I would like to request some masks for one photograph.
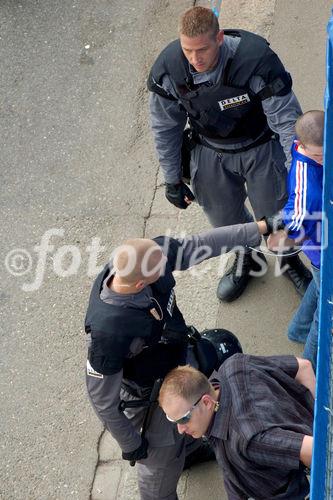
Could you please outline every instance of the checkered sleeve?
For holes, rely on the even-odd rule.
[[[280,369],[285,373],[290,376],[290,377],[295,378],[299,368],[298,362],[295,356],[293,355],[276,355],[274,356],[267,356],[266,359],[267,362],[274,363],[274,365]]]
[[[257,464],[262,466],[293,470],[294,469],[298,469],[300,464],[300,452],[304,436],[304,434],[299,433],[281,428],[275,427],[257,434],[253,437],[249,443],[247,449],[247,458]]]

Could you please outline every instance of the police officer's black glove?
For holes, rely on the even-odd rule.
[[[265,235],[263,236],[268,236],[273,233],[278,231],[281,230],[285,229],[285,225],[283,221],[281,212],[279,212],[271,216],[266,217],[266,216],[261,219],[262,220],[266,223],[267,228],[267,232],[263,234]]]
[[[163,339],[167,340],[168,343],[174,343],[187,345],[189,342],[189,337],[188,330],[178,331],[171,330],[171,329],[167,327],[164,331],[163,334]]]
[[[188,203],[184,200],[185,196],[190,200],[193,201],[195,198],[191,190],[181,181],[180,183],[176,184],[172,184],[166,183],[166,188],[165,195],[167,199],[170,203],[174,205],[178,208],[185,209],[188,207]]]
[[[201,335],[197,329],[192,325],[187,325],[188,330],[187,334],[188,334],[189,341],[190,343],[195,345],[197,342],[201,340]]]
[[[134,462],[143,459],[147,458],[148,455],[147,450],[148,446],[148,442],[146,438],[142,436],[142,441],[140,446],[135,450],[131,452],[122,452],[122,458],[125,460],[132,461]]]

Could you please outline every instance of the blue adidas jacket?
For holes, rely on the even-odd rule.
[[[321,232],[322,212],[323,168],[320,164],[298,152],[296,142],[292,147],[292,162],[288,178],[288,188],[289,198],[284,208],[284,212],[283,219],[288,228],[288,236],[292,239],[302,236],[308,238],[303,242],[302,250],[316,268],[320,268]]]

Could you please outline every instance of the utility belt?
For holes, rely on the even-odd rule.
[[[245,146],[235,149],[218,148],[213,146],[202,137],[192,128],[186,128],[183,133],[183,139],[181,151],[182,180],[188,184],[190,184],[191,175],[190,168],[191,152],[194,148],[198,144],[213,150],[218,153],[223,154],[238,154],[249,150],[277,138],[276,134],[270,130],[266,131],[262,136],[253,142]]]
[[[241,153],[268,142],[276,138],[275,133],[268,129],[263,135],[253,142],[245,146],[235,149],[230,149],[218,148],[212,145],[208,142],[206,142],[204,138],[199,136],[194,137],[194,139],[197,143],[214,150],[218,153],[236,154]]]
[[[138,399],[126,401],[127,400],[121,400],[119,406],[119,410],[123,412],[129,408],[149,408],[152,404],[157,402],[158,395],[159,393],[159,389],[162,383],[163,379],[161,378],[155,381],[153,387],[143,388],[140,395],[138,393],[135,389],[127,384],[123,381],[121,385],[121,388],[130,395]]]

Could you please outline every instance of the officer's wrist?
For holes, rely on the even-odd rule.
[[[271,234],[281,230],[284,230],[286,226],[283,220],[280,212],[271,216],[265,216],[259,221],[261,222],[265,222],[267,231],[264,234],[264,236],[268,236]]]
[[[265,235],[267,232],[268,231],[266,222],[264,221],[266,220],[259,220],[261,221],[257,221],[257,224],[259,232],[261,235]]]
[[[142,442],[142,438],[140,434],[136,433],[135,439],[135,443],[131,445],[130,449],[122,449],[122,453],[129,454],[133,453],[134,452],[141,446]]]
[[[167,182],[165,183],[166,187],[176,187],[180,185],[181,183],[181,181],[176,181],[178,182]]]

